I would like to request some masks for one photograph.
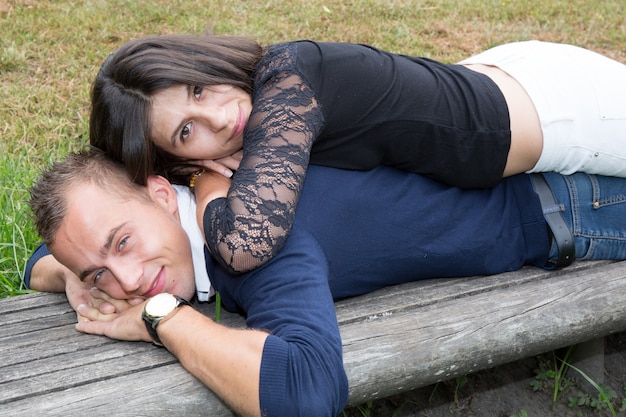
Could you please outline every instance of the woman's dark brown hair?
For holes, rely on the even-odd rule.
[[[152,97],[161,90],[175,85],[202,86],[225,84],[236,86],[251,94],[252,90],[252,73],[262,53],[262,49],[258,43],[248,38],[235,37],[178,35],[165,35],[137,39],[130,41],[111,54],[103,64],[93,84],[91,93],[90,144],[106,152],[108,156],[124,165],[132,179],[140,185],[145,185],[148,176],[155,173],[167,175],[169,167],[177,165],[181,160],[156,148],[151,141],[151,117]]]

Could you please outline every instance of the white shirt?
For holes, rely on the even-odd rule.
[[[204,249],[204,239],[196,220],[196,202],[195,197],[188,187],[179,185],[173,185],[178,199],[178,207],[181,225],[189,237],[191,248],[195,278],[197,297],[199,302],[206,302],[215,292],[211,284],[206,268]]]

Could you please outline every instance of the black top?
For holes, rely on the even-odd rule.
[[[378,165],[387,165],[425,174],[437,180],[461,187],[492,187],[501,179],[510,145],[510,123],[505,99],[495,83],[485,76],[459,65],[442,64],[425,58],[415,58],[384,52],[365,45],[300,41],[271,46],[255,69],[252,112],[244,135],[244,155],[227,198],[215,200],[207,207],[205,233],[210,252],[232,272],[243,272],[263,264],[281,248],[290,230],[309,160],[314,164],[359,170],[370,169]]]

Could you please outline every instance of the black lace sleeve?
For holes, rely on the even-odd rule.
[[[285,44],[268,50],[256,71],[252,111],[244,136],[244,153],[240,166],[234,176],[227,198],[215,200],[208,205],[204,217],[205,236],[211,254],[231,272],[240,273],[254,269],[272,258],[282,247],[291,229],[301,189],[308,165],[311,147],[323,124],[323,116],[313,91],[295,70],[295,45]]]

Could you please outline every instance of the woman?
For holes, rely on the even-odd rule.
[[[231,169],[238,164],[227,159],[243,148],[243,156],[227,195],[207,192],[211,230],[203,230],[211,254],[233,272],[244,272],[262,264],[278,252],[289,232],[308,163],[352,169],[368,169],[381,164],[426,174],[438,180],[461,187],[492,187],[503,177],[530,170],[570,172],[578,171],[626,176],[626,90],[626,67],[599,55],[573,46],[533,42],[505,45],[456,65],[388,53],[363,45],[303,41],[274,45],[264,50],[253,40],[227,37],[163,36],[130,41],[111,55],[102,66],[92,89],[91,142],[125,164],[133,178],[141,184],[150,173],[187,165],[215,167],[210,161],[223,160]],[[605,84],[596,86],[587,81],[591,69],[594,78]],[[572,144],[569,151],[561,148],[561,140]],[[192,184],[202,183],[202,176],[195,175]]]

